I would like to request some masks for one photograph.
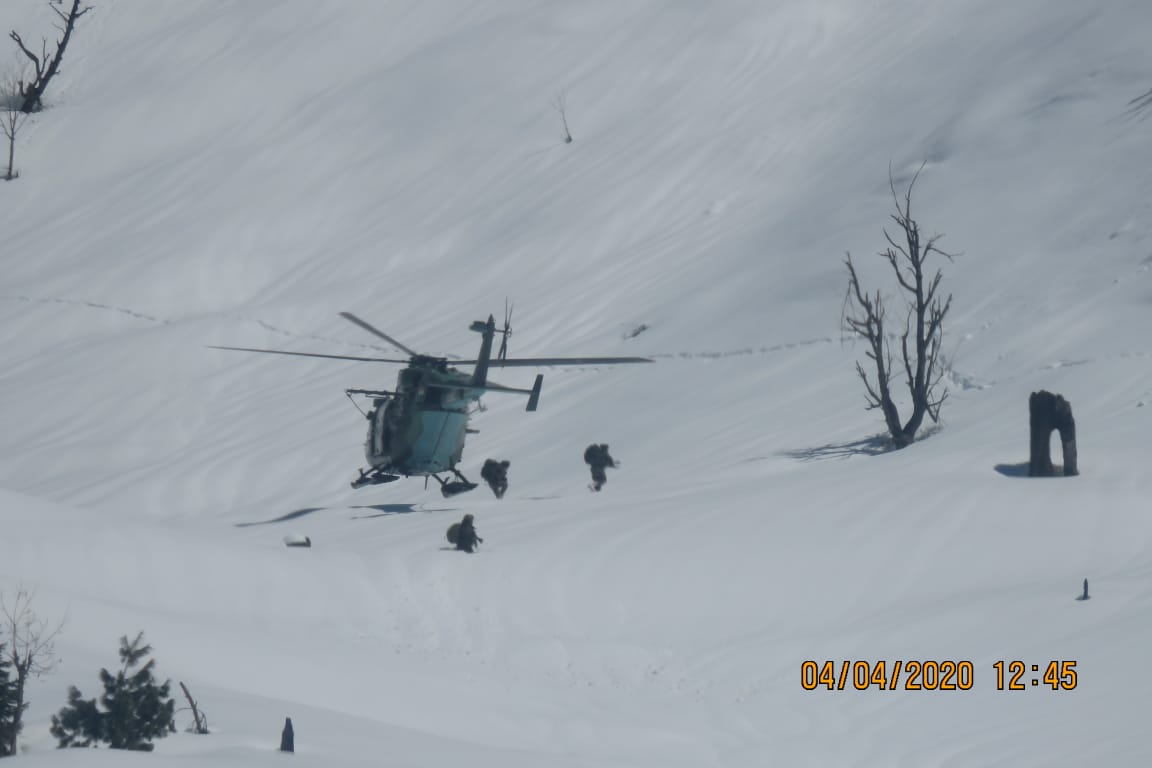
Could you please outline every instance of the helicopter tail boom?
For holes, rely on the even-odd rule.
[[[491,392],[515,394],[524,394],[529,396],[526,411],[536,411],[541,393],[543,378],[543,374],[538,374],[531,388],[519,388],[504,386],[490,381],[481,386],[469,385],[474,392],[474,397],[483,392]],[[459,389],[459,385],[451,384],[429,383],[424,386],[436,389],[454,390]],[[364,393],[364,390],[348,390],[349,392]]]
[[[492,383],[488,383],[483,386],[477,388],[487,391],[517,394],[525,394],[529,396],[526,411],[536,411],[537,409],[542,387],[543,378],[543,374],[537,374],[533,386],[529,389],[508,387]]]

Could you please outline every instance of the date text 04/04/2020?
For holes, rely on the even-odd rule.
[[[804,690],[824,688],[828,690],[865,690],[872,688],[883,690],[972,690],[975,680],[974,663],[967,660],[926,660],[860,661],[806,660],[801,665],[801,684]],[[995,672],[997,690],[1020,691],[1043,686],[1055,690],[1074,690],[1077,685],[1076,661],[1064,660],[1029,663],[1020,660],[1002,661],[991,664]]]

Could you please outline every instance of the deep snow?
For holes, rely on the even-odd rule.
[[[284,716],[294,719],[299,760],[313,765],[641,766],[1142,766],[1152,760],[1144,726],[1152,695],[1141,669],[1152,634],[1146,442],[1151,415],[1149,125],[1125,110],[1152,82],[1146,39],[1152,8],[1140,0],[916,3],[909,0],[497,3],[103,0],[81,22],[47,106],[19,136],[17,181],[0,185],[0,350],[0,589],[33,586],[42,617],[67,617],[58,671],[34,684],[23,742],[28,765],[261,765],[273,760]],[[392,384],[396,367],[211,351],[213,343],[361,355],[382,347],[336,314],[351,310],[422,352],[473,357],[478,340],[468,323],[502,311],[506,297],[515,303],[512,355],[649,354],[654,366],[546,370],[540,411],[526,414],[522,397],[486,396],[461,467],[474,477],[487,456],[511,460],[509,495],[497,502],[485,488],[446,501],[416,480],[353,492],[365,425],[341,390]],[[874,454],[869,440],[883,428],[852,370],[865,351],[839,331],[848,250],[871,288],[895,288],[877,253],[892,209],[888,172],[902,189],[922,162],[913,211],[957,258],[941,263],[954,303],[945,342],[954,366],[942,428],[903,452]],[[91,697],[122,636],[144,629],[163,675],[187,682],[212,719],[213,736],[175,734],[148,756],[56,751],[47,725],[73,683]],[[972,660],[976,680],[970,691],[803,691],[799,671],[806,660]],[[1041,387],[1066,395],[1075,409],[1082,476],[1042,481],[1015,477],[1027,456],[1027,394]],[[994,661],[1076,660],[1076,690],[996,691]],[[39,2],[0,5],[0,28],[48,36],[52,14]],[[623,465],[595,496],[580,455],[591,441],[608,442]],[[469,511],[486,542],[475,557],[444,550],[444,529]],[[527,387],[534,371],[494,371],[500,384]],[[566,145],[555,104],[562,95],[574,141]],[[284,548],[289,534],[310,535],[312,549]],[[1074,601],[1086,576],[1093,599]]]

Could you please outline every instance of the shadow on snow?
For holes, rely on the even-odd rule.
[[[300,518],[325,508],[318,508],[305,508],[287,513],[279,517],[267,520],[241,523],[236,523],[234,527],[245,527],[278,523]]]
[[[994,466],[995,471],[1004,476],[1015,478],[1030,478],[1029,471],[1029,462],[1019,462],[1021,463],[1009,464],[1000,463]],[[1064,477],[1063,465],[1053,464],[1053,477]],[[1047,479],[1042,477],[1034,479]]]
[[[376,514],[369,514],[353,515],[351,519],[369,519],[399,514],[406,514],[416,512],[432,512],[453,511],[458,508],[437,508],[429,509],[409,503],[398,504],[356,505],[348,508],[355,509],[376,510]]]
[[[894,450],[892,438],[884,433],[860,440],[838,443],[831,443],[819,446],[799,449],[786,450],[777,454],[801,461],[812,461],[847,458],[856,455],[876,455]]]
[[[430,512],[453,511],[457,508],[445,508],[427,509],[422,506],[412,503],[391,503],[391,504],[357,505],[346,507],[312,507],[299,509],[267,520],[236,523],[234,527],[247,527],[280,523],[301,518],[316,512],[331,509],[375,510],[377,514],[369,514],[353,515],[351,519],[368,519],[385,516],[418,512]]]

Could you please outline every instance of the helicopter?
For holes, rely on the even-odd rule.
[[[408,360],[229,346],[210,346],[214,349],[371,362],[406,364],[398,374],[394,390],[346,389],[345,393],[355,405],[354,395],[370,399],[371,407],[366,413],[357,406],[368,421],[365,455],[368,465],[350,485],[353,489],[396,481],[402,477],[420,476],[437,480],[445,499],[478,487],[458,470],[467,435],[478,432],[467,425],[484,392],[495,392],[527,395],[526,411],[537,411],[544,375],[538,373],[531,388],[506,387],[487,380],[490,367],[545,367],[563,365],[610,365],[654,362],[646,357],[569,357],[507,358],[507,342],[511,332],[511,310],[506,308],[503,328],[498,330],[494,317],[472,323],[469,329],[481,335],[479,354],[475,360],[455,360],[418,353],[352,313],[341,311],[340,316],[409,355]],[[501,344],[496,357],[491,357],[495,335],[501,335]],[[454,366],[474,365],[471,373],[459,371]]]

